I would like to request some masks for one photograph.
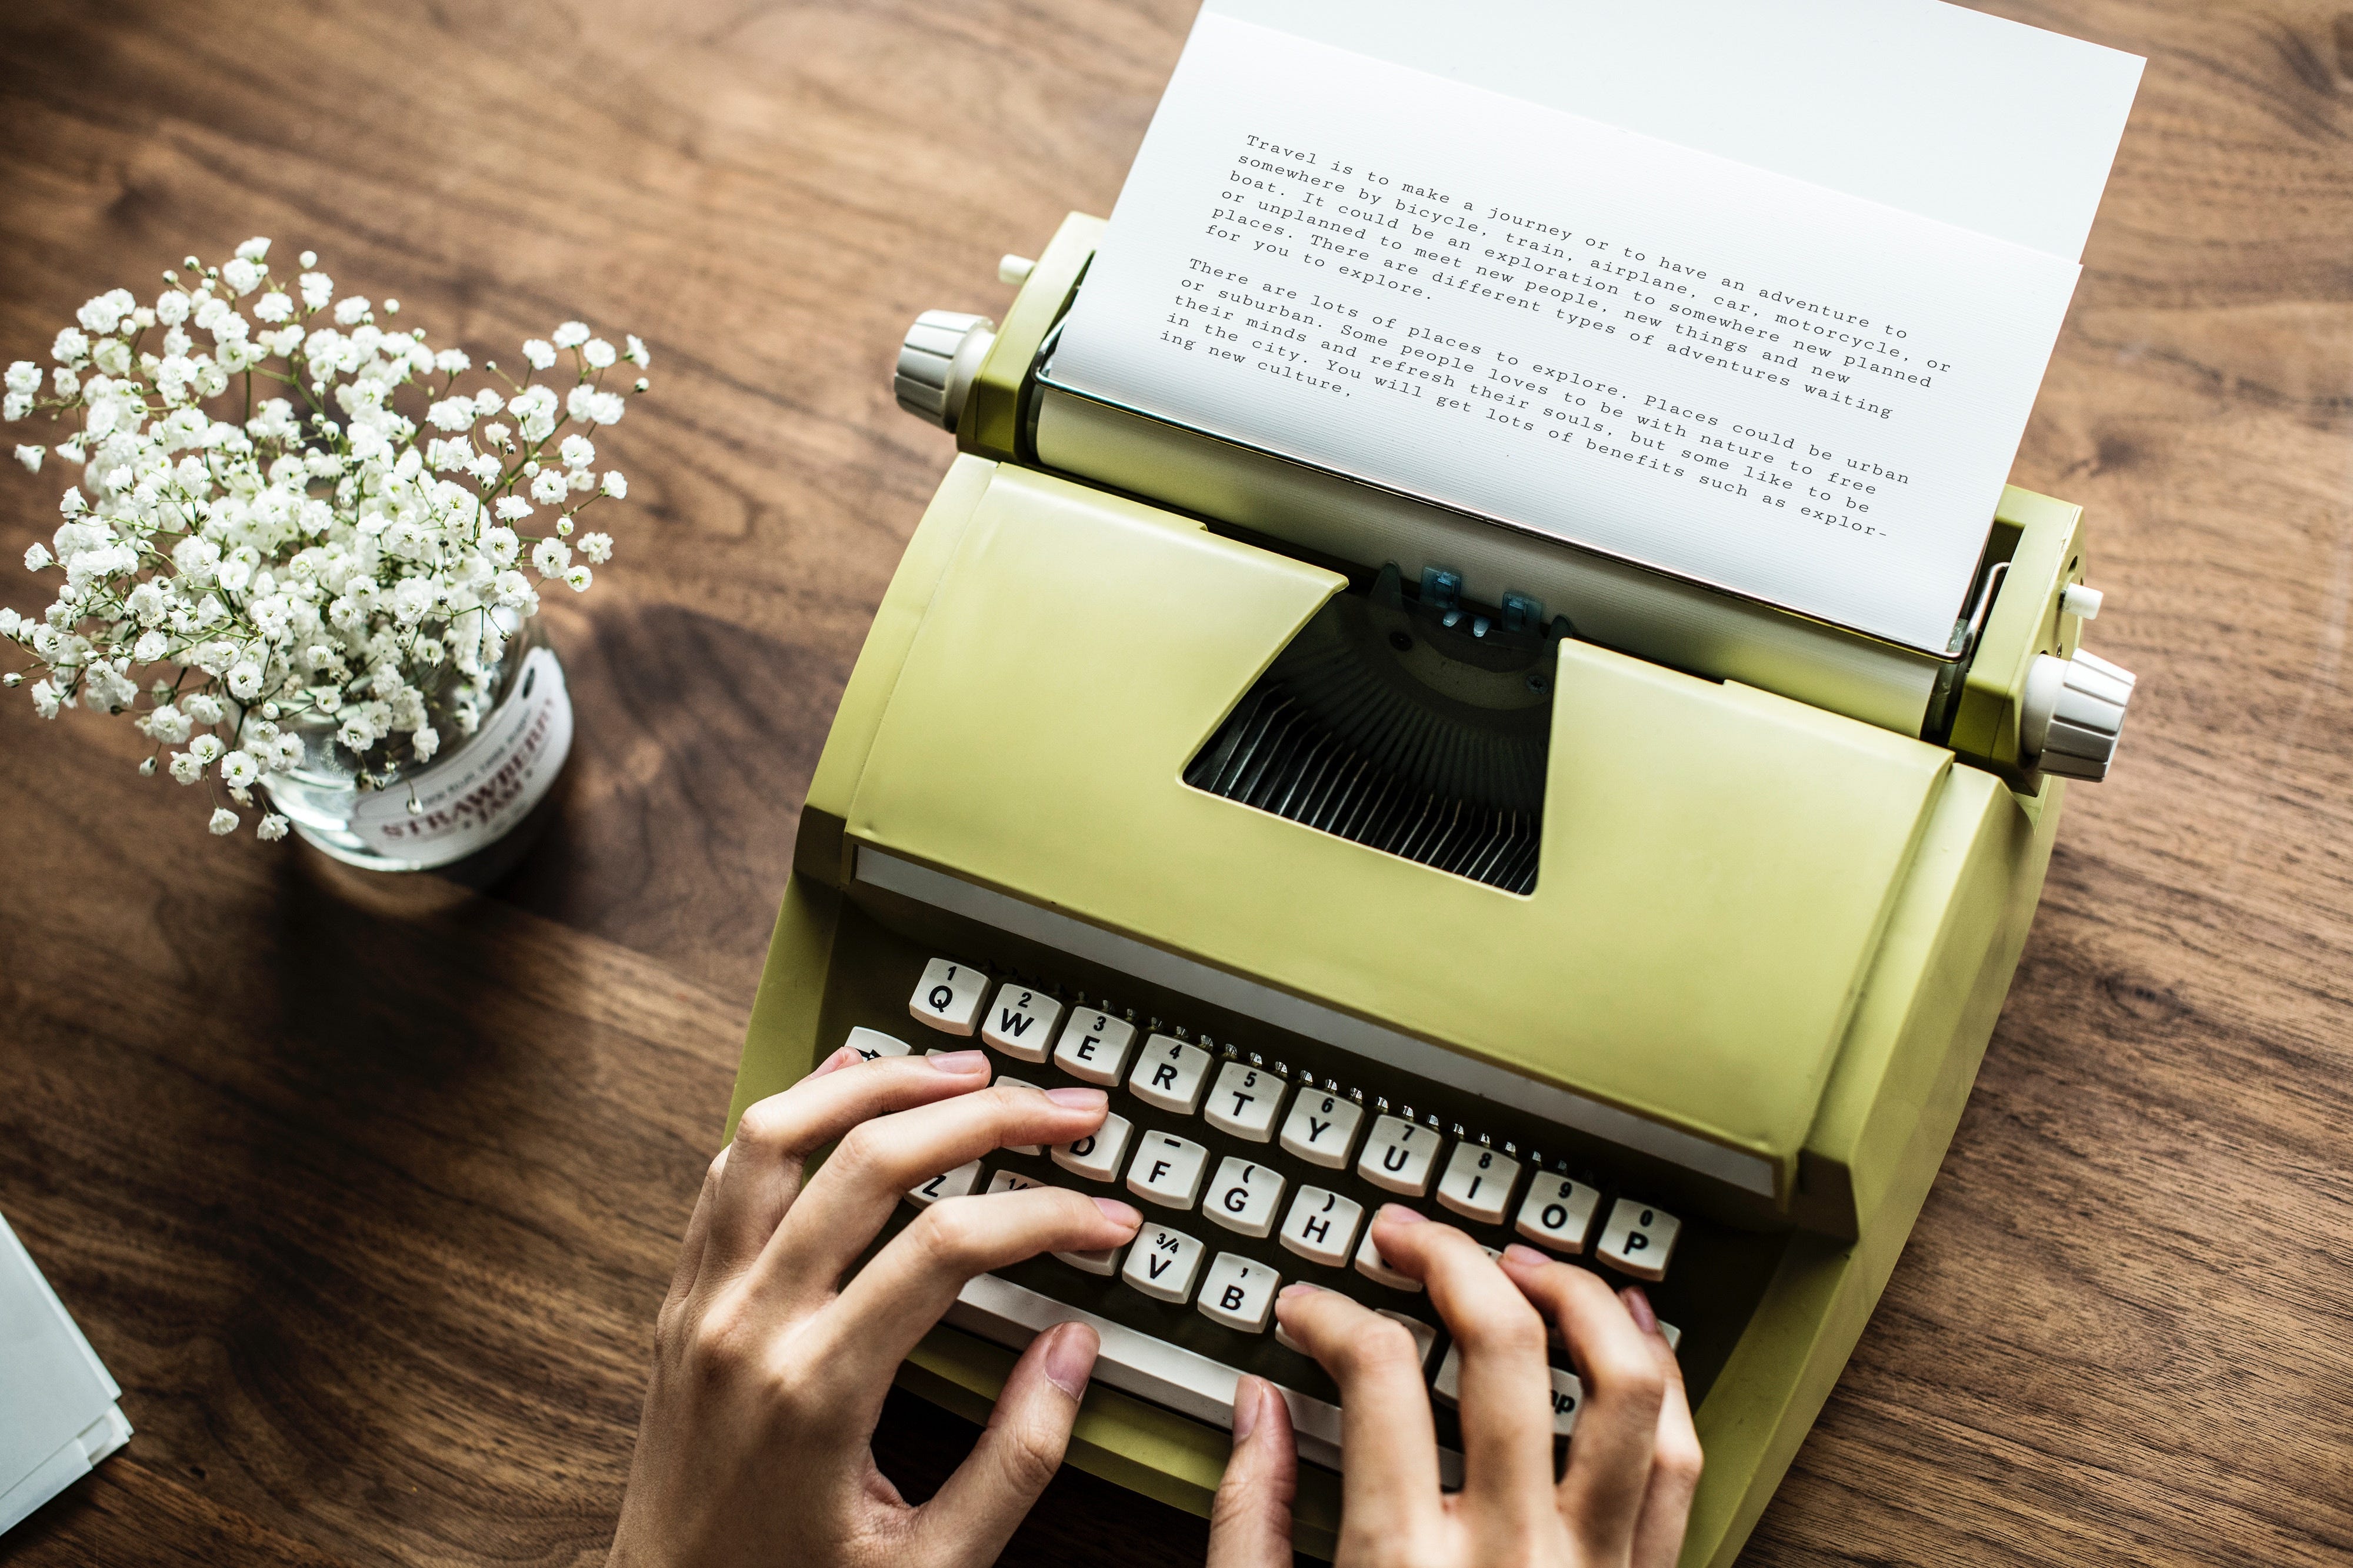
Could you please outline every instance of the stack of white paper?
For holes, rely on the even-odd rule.
[[[1929,0],[1210,0],[1168,88],[1060,340],[1054,378],[1087,395],[1935,657],[1946,652],[2079,269],[2078,259],[2140,70],[2137,58]]]
[[[8,1530],[125,1443],[132,1430],[117,1406],[118,1388],[11,1228],[0,1218],[0,1532]]]

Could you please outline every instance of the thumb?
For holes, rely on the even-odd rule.
[[[1291,1533],[1297,1470],[1296,1451],[1288,1408],[1271,1384],[1255,1376],[1241,1378],[1235,1397],[1233,1450],[1213,1503],[1206,1568],[1291,1568],[1293,1558]]]
[[[1098,1352],[1100,1338],[1091,1326],[1068,1322],[1039,1335],[1017,1363],[973,1452],[919,1512],[917,1531],[926,1548],[913,1561],[952,1568],[981,1568],[997,1561],[1011,1535],[1060,1466]]]

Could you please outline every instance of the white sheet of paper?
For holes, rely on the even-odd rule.
[[[1725,157],[1232,17],[1205,11],[1173,77],[1066,327],[1053,367],[1057,380],[1188,424],[1912,646],[1945,648],[2073,285],[2073,261]]]
[[[2139,57],[1937,0],[1446,0],[1441,13],[1426,0],[1206,0],[1206,9],[1624,128],[2079,261],[2144,65]]]

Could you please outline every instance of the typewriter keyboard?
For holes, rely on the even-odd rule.
[[[1065,979],[937,955],[902,960],[899,1023],[873,1009],[839,1037],[869,1056],[987,1047],[997,1079],[1043,1089],[1082,1083],[1111,1090],[1111,1111],[1094,1135],[1060,1147],[1010,1148],[917,1186],[898,1223],[933,1201],[1046,1184],[1127,1199],[1145,1215],[1135,1240],[1114,1251],[1040,1258],[973,1282],[948,1316],[950,1323],[1015,1349],[1058,1321],[1089,1321],[1103,1339],[1097,1379],[1215,1425],[1229,1426],[1238,1374],[1255,1372],[1285,1390],[1304,1457],[1336,1468],[1341,1437],[1336,1389],[1320,1366],[1285,1341],[1272,1313],[1277,1292],[1294,1279],[1342,1290],[1415,1331],[1451,1470],[1456,1361],[1443,1324],[1417,1282],[1389,1268],[1371,1241],[1370,1220],[1382,1203],[1401,1203],[1464,1228],[1493,1252],[1517,1240],[1599,1272],[1612,1285],[1643,1282],[1662,1319],[1695,1313],[1711,1324],[1705,1366],[1695,1368],[1679,1329],[1663,1324],[1699,1399],[1771,1264],[1756,1241],[1674,1212],[1580,1160],[1578,1141],[1506,1106],[1434,1085],[1341,1050],[1135,986],[1133,999]],[[1556,1434],[1572,1433],[1583,1394],[1565,1351],[1556,1344],[1552,1377]],[[1687,1258],[1698,1254],[1698,1279],[1683,1289]]]

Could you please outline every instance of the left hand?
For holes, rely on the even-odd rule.
[[[795,1087],[747,1110],[732,1144],[712,1162],[657,1326],[655,1361],[627,1495],[608,1562],[616,1568],[711,1568],[788,1562],[799,1568],[980,1568],[993,1562],[1060,1462],[1099,1345],[1092,1329],[1072,1323],[1039,1336],[1015,1366],[975,1451],[927,1504],[911,1507],[877,1468],[869,1444],[898,1365],[973,1278],[1045,1251],[1112,1248],[1133,1237],[1141,1217],[1128,1204],[1051,1187],[934,1202],[849,1279],[843,1280],[911,1186],[1008,1144],[1061,1144],[1097,1130],[1108,1107],[1102,1089],[987,1088],[989,1068],[981,1051],[865,1060],[846,1047]],[[807,1157],[839,1139],[833,1156],[804,1182]]]

